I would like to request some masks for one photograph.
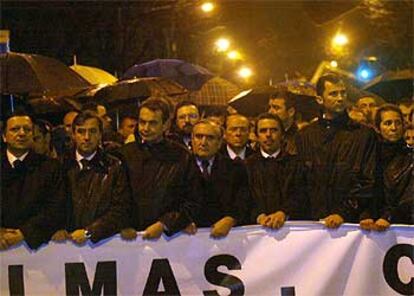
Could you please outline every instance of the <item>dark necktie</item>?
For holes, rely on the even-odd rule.
[[[82,165],[82,170],[89,170],[90,168],[90,161],[84,158],[85,159],[81,159],[80,161]]]
[[[240,161],[238,162],[242,161],[242,158],[240,156],[236,156],[233,160],[236,161]]]
[[[20,172],[24,170],[24,163],[20,160],[18,159],[13,162],[13,166],[16,171]]]
[[[208,169],[210,164],[208,160],[202,160],[201,162],[202,170],[202,174],[204,178],[204,179],[208,180],[210,176]]]

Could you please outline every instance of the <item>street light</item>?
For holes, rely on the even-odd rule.
[[[341,33],[337,33],[332,40],[332,45],[337,47],[341,47],[347,44],[348,44],[349,41],[347,36],[346,35]]]
[[[239,60],[241,59],[241,55],[237,50],[233,50],[227,53],[227,57],[232,60]]]
[[[212,12],[215,8],[215,7],[214,3],[210,2],[205,2],[201,5],[201,9],[204,13],[208,13]]]
[[[230,41],[228,39],[224,38],[221,38],[217,40],[215,44],[218,52],[223,52],[227,51],[230,47]]]
[[[338,66],[338,65],[337,61],[333,60],[330,62],[330,67],[335,68],[339,67]]]
[[[244,66],[245,67],[240,68],[238,72],[238,75],[242,78],[247,79],[253,75],[253,74],[252,70],[248,67]]]

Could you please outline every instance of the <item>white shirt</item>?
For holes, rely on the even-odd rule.
[[[211,171],[214,160],[214,157],[208,160],[209,164],[208,169],[208,173],[211,174]],[[202,161],[201,159],[197,158],[196,157],[196,162],[201,172],[203,172]]]
[[[244,160],[245,159],[246,147],[244,147],[242,151],[241,150],[240,154],[236,154],[231,148],[228,144],[227,147],[226,145],[227,151],[231,159],[233,160],[237,157],[239,157]]]
[[[76,159],[76,160],[81,170],[83,169],[83,166],[81,162],[82,159],[85,159],[89,161],[96,155],[97,151],[94,152],[94,153],[87,157],[84,157],[78,153],[77,149],[75,153]]]
[[[275,158],[279,155],[280,151],[280,149],[277,150],[277,151],[270,155],[263,151],[261,147],[260,150],[260,152],[263,157],[266,158],[270,158],[268,157]]]
[[[14,156],[11,152],[10,153],[8,149],[6,152],[8,160],[12,168],[14,168],[14,161],[18,160],[23,161],[25,159],[29,152],[27,152],[21,156],[19,157]]]

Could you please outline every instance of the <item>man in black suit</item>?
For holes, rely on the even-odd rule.
[[[61,240],[67,237],[77,244],[82,244],[88,239],[95,243],[102,239],[109,237],[118,232],[127,225],[128,212],[130,205],[130,193],[125,170],[120,160],[98,148],[102,141],[103,123],[96,113],[92,111],[85,111],[74,118],[72,129],[72,136],[76,149],[64,159],[64,165],[68,194],[68,221],[66,229],[70,234],[62,230],[54,235],[54,240]]]
[[[37,248],[43,243],[47,242],[55,231],[63,225],[65,220],[64,205],[65,192],[61,169],[58,162],[36,153],[31,148],[33,141],[33,120],[27,113],[16,112],[6,119],[3,135],[3,140],[6,144],[6,149],[2,151],[1,194],[0,249],[7,249],[25,240],[31,249]]]
[[[175,109],[174,121],[171,133],[168,136],[168,138],[182,145],[183,145],[191,151],[191,134],[194,124],[200,120],[200,115],[198,107],[196,103],[189,101],[183,101],[178,103]]]
[[[211,237],[221,237],[226,236],[234,225],[244,223],[250,206],[247,182],[248,181],[246,169],[242,162],[234,162],[218,153],[220,148],[223,134],[221,127],[207,120],[203,120],[194,125],[192,136],[194,159],[198,167],[198,180],[201,187],[200,210],[198,214],[193,217],[195,223],[194,227],[211,227]]]
[[[288,153],[283,145],[285,133],[281,119],[276,115],[265,113],[259,116],[257,120],[256,131],[257,138],[260,145],[260,151],[248,158],[246,161],[249,177],[249,186],[251,194],[256,206],[252,212],[252,222],[271,228],[278,228],[282,226],[287,218],[294,219],[305,219],[305,209],[307,201],[305,191],[305,175],[303,169],[296,157]]]
[[[163,135],[169,126],[169,105],[162,99],[148,99],[141,106],[139,111],[138,128],[139,135],[136,133],[136,141],[125,145],[117,151],[127,168],[127,173],[132,192],[132,217],[128,227],[121,231],[121,236],[126,239],[135,239],[137,230],[144,231],[143,239],[157,239],[164,231],[168,236],[186,227],[191,221],[193,206],[191,191],[191,182],[188,178],[191,167],[190,154],[184,146],[166,139]]]
[[[245,116],[238,114],[233,114],[235,115],[230,115],[226,118],[224,136],[225,144],[221,147],[220,151],[223,156],[232,160],[244,160],[255,152],[248,145],[250,126],[249,120]]]

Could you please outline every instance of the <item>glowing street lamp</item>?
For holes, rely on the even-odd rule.
[[[221,38],[217,40],[215,44],[218,52],[223,52],[227,51],[230,47],[230,41],[228,39],[224,38]]]
[[[201,6],[201,10],[206,13],[208,13],[212,12],[215,8],[215,7],[214,3],[210,2],[204,2]]]
[[[239,60],[241,59],[241,55],[238,51],[234,50],[231,51],[227,53],[227,57],[232,60]]]
[[[349,41],[347,36],[346,35],[341,33],[337,33],[332,40],[333,47],[334,46],[341,47],[347,44],[348,44]]]
[[[239,69],[238,74],[241,78],[247,79],[253,75],[253,74],[252,70],[248,67],[243,67]]]
[[[330,67],[335,68],[339,67],[338,66],[338,65],[337,61],[333,60],[330,62]]]

